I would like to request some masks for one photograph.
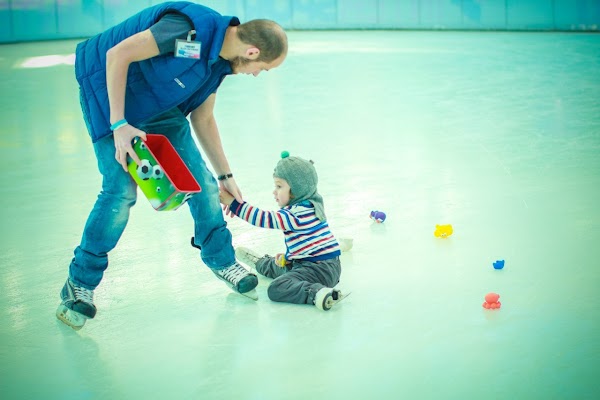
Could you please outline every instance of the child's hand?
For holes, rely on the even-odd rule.
[[[282,268],[286,267],[287,263],[287,260],[285,259],[285,255],[281,253],[277,253],[275,257],[275,264]]]
[[[232,201],[233,203],[234,198],[229,192],[224,189],[220,189],[219,192],[219,198],[221,203],[227,206],[231,205]]]

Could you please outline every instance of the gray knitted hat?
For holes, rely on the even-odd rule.
[[[283,179],[289,184],[293,197],[288,205],[293,205],[306,200],[313,204],[317,218],[322,221],[326,221],[322,196],[317,191],[318,176],[313,164],[312,160],[308,161],[298,157],[290,157],[288,152],[284,151],[281,155],[282,159],[277,164],[274,171],[274,177]]]

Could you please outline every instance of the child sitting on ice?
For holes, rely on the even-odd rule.
[[[273,301],[300,304],[313,304],[322,310],[328,310],[345,296],[333,287],[339,283],[341,273],[340,254],[340,246],[331,231],[325,217],[323,200],[317,191],[318,176],[312,162],[298,157],[291,157],[284,151],[275,169],[273,177],[275,186],[273,193],[276,201],[281,208],[276,211],[263,211],[245,202],[240,204],[225,190],[220,190],[220,199],[235,215],[256,226],[269,229],[278,229],[283,231],[287,250],[285,255],[280,254],[275,257],[267,255],[261,256],[249,249],[241,247],[236,248],[236,257],[242,262],[256,269],[260,274],[274,279],[268,287],[268,296]]]

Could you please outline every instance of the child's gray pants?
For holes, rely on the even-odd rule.
[[[274,257],[269,256],[265,256],[256,263],[256,268],[259,273],[267,277],[274,278],[268,288],[268,296],[271,301],[301,304],[314,304],[314,300],[316,292],[325,287],[332,288],[339,283],[341,272],[341,265],[339,257],[321,261],[314,262],[298,260],[293,260],[285,267],[281,267],[276,264]]]

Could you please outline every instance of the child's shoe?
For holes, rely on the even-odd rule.
[[[245,247],[236,247],[235,251],[235,255],[238,260],[250,267],[256,269],[256,263],[264,256],[261,256],[257,253],[250,249]]]
[[[76,285],[68,278],[60,294],[62,301],[58,307],[56,313],[57,318],[77,331],[84,325],[86,320],[93,318],[96,314],[97,309],[93,302],[93,291]]]
[[[343,295],[340,290],[324,287],[317,292],[315,296],[314,303],[320,310],[328,311],[336,304],[346,297],[348,295]]]
[[[247,297],[257,300],[258,298],[255,288],[258,284],[258,279],[256,275],[250,272],[236,262],[230,266],[220,270],[212,270],[215,275],[229,286],[233,290]]]

